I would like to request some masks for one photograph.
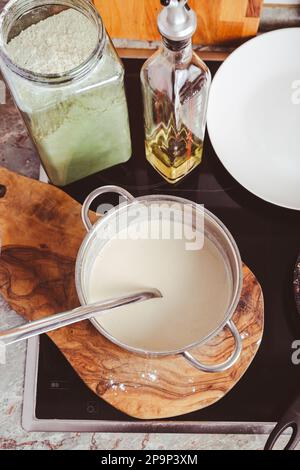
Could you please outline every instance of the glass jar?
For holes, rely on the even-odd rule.
[[[4,8],[0,16],[0,62],[1,70],[39,154],[46,173],[53,184],[62,186],[117,164],[127,161],[131,155],[131,144],[126,97],[124,87],[124,68],[115,50],[98,13],[92,4],[85,0],[11,0]],[[11,39],[19,35],[23,30],[36,23],[68,8],[72,8],[85,15],[97,30],[97,42],[91,55],[80,65],[66,73],[58,74],[38,74],[22,68],[12,61],[7,50],[7,45]]]
[[[156,53],[145,62],[141,72],[141,78],[144,102],[145,138],[146,153],[147,159],[156,170],[170,183],[176,183],[192,171],[195,167],[201,163],[203,151],[203,144],[206,126],[207,107],[211,76],[209,69],[192,48],[192,40],[172,41],[163,37],[163,43]]]

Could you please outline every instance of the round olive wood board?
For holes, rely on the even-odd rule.
[[[115,407],[131,416],[142,419],[156,419],[176,416],[204,408],[214,403],[227,394],[243,375],[252,361],[259,347],[263,335],[264,315],[262,290],[257,280],[248,268],[244,266],[244,282],[242,296],[234,320],[243,338],[243,349],[240,359],[231,369],[222,373],[206,373],[195,370],[181,355],[156,358],[148,358],[127,352],[108,341],[87,320],[49,333],[50,337],[88,387],[100,397]],[[75,258],[85,234],[80,215],[81,206],[58,188],[29,179],[0,168],[0,227],[1,245],[0,268],[0,291],[10,306],[27,320],[31,320],[79,306],[74,283]],[[227,330],[204,346],[193,351],[203,363],[212,364],[224,361],[233,351],[234,341]]]

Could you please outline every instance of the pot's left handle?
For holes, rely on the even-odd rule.
[[[182,353],[183,357],[192,365],[201,371],[213,373],[224,372],[230,368],[236,363],[240,356],[242,351],[242,339],[238,330],[233,321],[229,320],[226,325],[230,331],[234,338],[235,342],[235,348],[231,356],[224,362],[220,364],[212,366],[203,364],[194,357],[190,352],[186,351]]]
[[[108,193],[116,193],[125,198],[128,202],[132,202],[135,198],[129,192],[122,188],[117,186],[109,185],[108,186],[104,186],[96,189],[92,192],[89,195],[85,200],[82,206],[81,215],[83,223],[87,231],[91,229],[93,225],[89,218],[89,213],[90,207],[93,201],[98,197],[103,194]]]

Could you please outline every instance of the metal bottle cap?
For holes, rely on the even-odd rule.
[[[187,0],[161,0],[161,4],[165,7],[158,16],[158,28],[161,35],[172,41],[182,41],[191,38],[197,29],[197,17],[195,13],[187,4]]]

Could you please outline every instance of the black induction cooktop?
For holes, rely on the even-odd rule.
[[[266,426],[257,426],[256,423],[272,423],[276,421],[299,389],[300,366],[292,363],[292,343],[300,337],[300,320],[297,316],[293,293],[293,271],[300,248],[300,213],[274,206],[255,197],[237,183],[221,165],[206,135],[203,163],[187,177],[173,187],[163,180],[145,160],[143,122],[139,75],[142,61],[128,59],[125,63],[126,71],[126,87],[128,99],[133,146],[133,155],[130,161],[65,187],[65,191],[81,203],[94,188],[107,184],[122,186],[137,196],[153,193],[171,194],[193,200],[204,205],[221,219],[232,233],[238,244],[243,260],[255,274],[262,285],[265,302],[265,332],[260,350],[246,374],[228,395],[217,403],[203,410],[174,419],[161,422],[161,427],[150,422],[138,424],[138,420],[131,418],[116,410],[93,394],[82,382],[60,352],[47,336],[42,336],[40,340],[37,373],[36,396],[31,400],[35,422],[70,422],[73,426],[51,426],[55,429],[82,430],[79,423],[86,423],[86,430],[91,430],[87,423],[106,423],[96,429],[126,431],[144,429],[172,431],[234,430],[238,432],[264,432],[270,429]],[[215,73],[220,63],[209,63],[211,70]],[[35,393],[34,387],[27,384],[27,389]],[[113,198],[107,194],[108,202],[113,203]],[[213,427],[214,423],[219,423],[219,427]],[[35,430],[44,428],[36,425]],[[270,175],[265,174],[266,181]],[[108,423],[116,423],[113,427]],[[26,428],[30,427],[27,420]]]

